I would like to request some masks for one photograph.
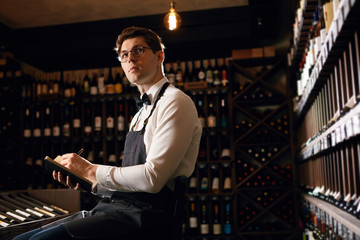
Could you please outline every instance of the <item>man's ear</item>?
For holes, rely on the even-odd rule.
[[[163,51],[158,51],[157,54],[158,63],[161,64],[163,63],[165,56]]]

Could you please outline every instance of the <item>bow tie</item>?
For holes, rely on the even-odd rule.
[[[151,104],[150,99],[149,99],[147,94],[145,92],[142,97],[142,98],[139,97],[135,98],[136,104],[138,108],[140,108],[144,105],[143,104],[149,105]]]

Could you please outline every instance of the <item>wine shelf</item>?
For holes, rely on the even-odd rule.
[[[320,54],[315,64],[312,72],[308,80],[300,100],[294,107],[294,111],[296,112],[296,121],[300,121],[303,119],[304,115],[311,105],[318,93],[320,88],[329,76],[329,69],[333,66],[334,62],[342,53],[341,49],[345,48],[346,42],[343,40],[349,38],[352,34],[351,28],[352,30],[355,23],[359,21],[359,1],[353,0],[342,0],[339,5],[327,35],[324,43],[321,49]]]
[[[360,236],[360,220],[353,216],[341,210],[337,207],[318,198],[311,196],[310,197],[307,193],[302,195],[303,199],[313,205],[330,215],[333,220],[334,221],[338,222],[338,227],[340,228],[345,227],[353,233],[359,236]],[[329,226],[333,227],[334,225],[332,224]]]

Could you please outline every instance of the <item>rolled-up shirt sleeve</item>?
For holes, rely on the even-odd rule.
[[[179,91],[169,91],[158,103],[154,112],[149,121],[145,131],[144,140],[147,156],[145,164],[123,167],[118,167],[99,165],[96,173],[97,183],[110,190],[138,192],[139,191],[154,193],[159,192],[170,180],[178,176],[190,176],[194,169],[195,164],[198,152],[200,139],[202,130],[194,103],[188,96]]]

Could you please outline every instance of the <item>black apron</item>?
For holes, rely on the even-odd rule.
[[[65,227],[70,235],[78,239],[147,239],[152,237],[155,239],[164,239],[169,240],[171,235],[171,226],[173,218],[175,197],[174,193],[166,186],[159,193],[155,194],[140,192],[113,192],[111,196],[103,199],[89,212],[83,211],[69,217],[61,222]],[[149,115],[145,120],[143,128],[139,131],[129,131],[126,137],[122,167],[144,164],[146,161],[146,152],[144,142],[144,135],[147,122],[154,110],[158,101],[169,84],[167,81],[161,89]]]

